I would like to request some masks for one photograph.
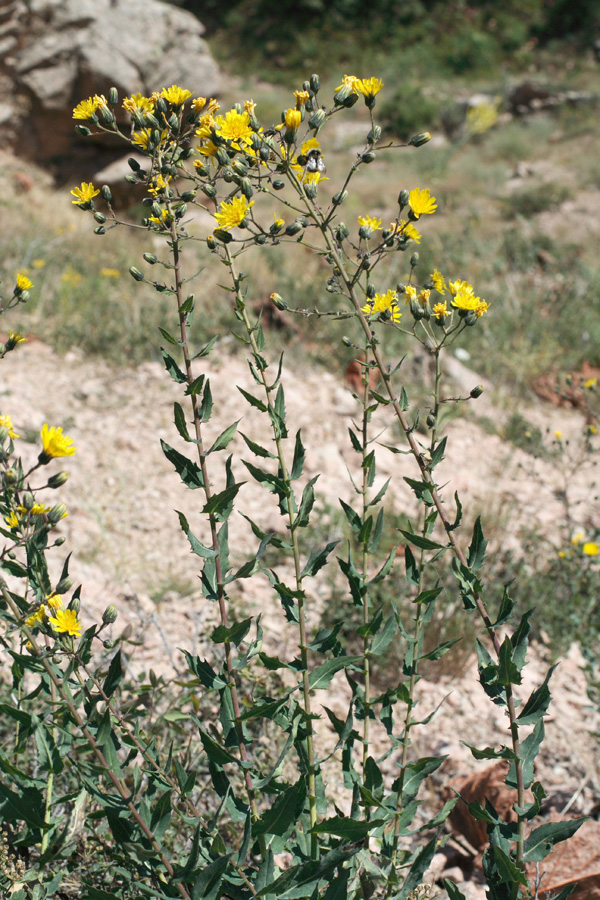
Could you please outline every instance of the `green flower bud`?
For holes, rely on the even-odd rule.
[[[212,250],[216,249],[217,245],[217,244],[212,235],[209,235],[206,240],[208,249]]]
[[[35,501],[33,494],[30,491],[26,491],[23,495],[22,500],[22,504],[24,508],[28,511],[32,509],[34,505]]]
[[[172,131],[177,131],[179,128],[179,120],[176,114],[174,112],[167,121]]]
[[[288,303],[277,293],[273,293],[269,296],[271,301],[276,307],[276,308],[283,311],[288,309]]]
[[[242,177],[246,176],[249,170],[249,168],[245,162],[241,159],[237,159],[232,162],[232,167],[236,174]]]
[[[368,164],[375,160],[376,156],[375,152],[371,151],[367,151],[362,154],[360,158],[362,162]]]
[[[77,614],[79,614],[81,607],[80,597],[73,597],[68,604],[68,608],[75,612]]]
[[[16,484],[17,478],[17,474],[15,470],[11,468],[6,470],[3,477],[4,483],[7,486]]]
[[[149,197],[144,197],[141,202],[143,206],[147,208],[152,206],[154,202],[153,198]]]
[[[254,192],[251,182],[248,178],[244,177],[241,181],[240,188],[243,195],[248,199],[249,199],[253,196]]]
[[[68,576],[59,581],[55,589],[55,592],[62,595],[68,592],[72,587],[74,583],[74,579]]]
[[[134,172],[138,172],[141,168],[140,163],[134,158],[132,157],[127,160],[129,166],[132,170]]]
[[[478,398],[483,393],[484,389],[483,385],[480,384],[473,388],[470,392],[470,397],[474,399]]]
[[[86,137],[92,134],[90,129],[84,125],[78,123],[75,127],[76,132],[82,136]]]
[[[48,487],[54,489],[58,488],[65,484],[69,476],[67,472],[61,472],[51,476],[48,480]]]
[[[55,524],[63,518],[67,513],[67,506],[63,503],[58,503],[53,506],[48,513],[48,520],[51,524]]]
[[[115,124],[115,118],[111,110],[106,107],[100,108],[101,117],[105,125],[109,126]]]
[[[322,109],[316,109],[310,117],[308,121],[308,125],[311,130],[318,130],[323,124],[326,118],[326,112]]]
[[[217,194],[217,190],[215,186],[211,184],[206,184],[202,186],[202,190],[205,195],[213,200]]]
[[[144,280],[144,275],[140,270],[135,267],[130,267],[129,271],[131,275],[135,280],[139,282]]]
[[[350,233],[348,227],[342,222],[335,228],[335,235],[337,243],[341,245],[343,241],[348,237]]]
[[[305,80],[302,84],[302,90],[307,92],[311,92],[310,81],[306,80]]]
[[[259,234],[255,236],[254,240],[257,245],[262,245],[266,244],[267,240],[267,235],[263,234]]]
[[[185,202],[190,202],[194,200],[196,195],[194,191],[186,191],[181,194],[181,200]]]
[[[476,314],[473,310],[469,310],[464,318],[465,324],[470,327],[474,326],[477,322],[478,318]]]
[[[310,183],[305,184],[304,188],[306,196],[310,199],[316,199],[318,191],[317,183]]]
[[[66,541],[66,537],[64,536],[60,536],[59,538],[58,536],[54,542],[54,546],[58,547],[65,543]]]
[[[115,643],[113,640],[106,640],[104,641],[103,642],[103,647],[108,650],[114,649]]]
[[[285,187],[285,183],[283,181],[279,180],[275,180],[272,184],[273,188],[278,191],[284,188]]]
[[[371,283],[367,285],[366,293],[366,297],[369,299],[373,299],[375,296],[376,291],[375,289],[375,285]]]
[[[114,623],[118,617],[118,613],[116,607],[111,603],[104,611],[102,617],[102,621],[104,625],[109,625]]]
[[[109,89],[108,96],[108,103],[113,106],[117,105],[119,101],[119,97],[117,88],[113,86]]]
[[[423,310],[418,300],[416,298],[410,300],[410,309],[411,313],[416,321],[420,320],[424,317]]]
[[[355,346],[351,339],[346,336],[342,336],[342,342],[345,346],[349,348],[353,348]]]
[[[230,159],[229,155],[224,147],[218,147],[216,154],[216,158],[221,166],[225,166],[229,165]]]
[[[221,229],[215,229],[213,236],[220,242],[224,244],[228,244],[233,240],[233,236],[227,230]]]
[[[381,127],[377,125],[374,125],[367,135],[367,142],[370,144],[374,144],[380,139],[381,135]]]
[[[206,177],[209,173],[209,169],[203,163],[202,165],[194,166],[196,173],[201,177]]]
[[[345,84],[341,86],[340,90],[336,91],[334,95],[334,104],[337,106],[344,106],[346,100],[353,94],[352,89],[347,85]]]
[[[335,205],[339,205],[347,199],[348,193],[346,190],[338,191],[333,197],[331,202]]]
[[[413,146],[417,147],[421,146],[426,143],[432,138],[429,132],[425,132],[412,136],[408,143]]]
[[[270,159],[271,151],[269,147],[262,145],[258,151],[261,161],[266,162]]]
[[[229,184],[235,181],[235,182],[239,184],[239,178],[235,176],[235,174],[230,167],[225,167],[222,171],[222,176],[224,181]]]
[[[175,218],[179,219],[183,218],[186,213],[187,209],[187,205],[184,203],[179,203],[175,208]]]
[[[285,234],[289,236],[293,236],[301,232],[303,227],[301,223],[297,220],[288,225],[285,230]]]
[[[153,216],[154,216],[160,219],[162,214],[162,208],[158,202],[154,201],[151,208]]]
[[[309,89],[313,94],[317,94],[320,89],[321,85],[320,78],[318,74],[311,74],[309,82]]]
[[[148,254],[147,252],[143,254],[143,259],[148,263],[152,265],[156,264],[158,260],[155,254],[149,253]]]
[[[107,218],[103,213],[96,211],[93,215],[94,218],[97,223],[103,224],[106,222]]]
[[[164,283],[154,282],[154,287],[157,292],[163,292],[167,290],[167,286]]]
[[[411,256],[410,263],[411,267],[413,268],[417,266],[419,261],[419,254],[420,253],[416,252]]]
[[[404,189],[400,191],[398,198],[398,204],[401,210],[408,204],[409,200],[409,191]]]
[[[343,105],[346,108],[350,108],[354,106],[358,100],[358,95],[353,92],[344,100]]]
[[[128,174],[124,176],[124,178],[127,182],[134,185],[138,183],[139,180],[136,174]]]
[[[168,110],[166,99],[163,97],[158,97],[155,104],[155,109],[160,113],[164,115]]]
[[[434,427],[436,423],[436,419],[435,414],[431,410],[427,417],[426,422],[426,423],[429,428],[433,428]]]

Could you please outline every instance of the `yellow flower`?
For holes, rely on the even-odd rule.
[[[416,299],[416,294],[417,294],[415,286],[409,284],[405,288],[405,295],[406,299],[405,301],[408,305],[411,301]]]
[[[297,130],[301,124],[302,118],[302,114],[300,110],[292,108],[288,108],[285,114],[285,124],[288,129],[293,130]]]
[[[218,135],[239,145],[249,143],[253,134],[250,124],[250,117],[247,112],[239,113],[233,108],[223,116],[219,116],[215,121],[215,130]]]
[[[443,318],[452,315],[451,310],[448,310],[446,303],[436,303],[432,310],[433,316],[440,321],[444,319]]]
[[[63,435],[61,427],[50,427],[45,423],[42,427],[41,432],[41,436],[43,447],[43,457],[54,458],[75,455],[76,449],[71,438],[67,435]]]
[[[173,84],[170,88],[162,88],[161,96],[169,102],[173,106],[181,106],[190,97],[192,92],[186,89],[184,89]]]
[[[563,436],[563,434],[561,431],[557,430],[555,430],[554,433],[555,438],[559,441],[562,440]]]
[[[374,77],[366,79],[356,79],[354,83],[354,89],[362,94],[367,98],[372,98],[380,91],[383,86],[382,80]]]
[[[298,90],[293,92],[296,100],[296,105],[299,109],[305,106],[306,102],[310,99],[310,95],[308,91]]]
[[[444,278],[436,268],[430,276],[434,287],[436,291],[442,295],[446,292],[446,284]]]
[[[600,551],[600,545],[594,542],[586,542],[583,546],[582,550],[585,555],[592,556],[598,555]]]
[[[250,116],[254,115],[255,110],[257,103],[251,99],[244,101],[244,108],[246,113]]]
[[[46,263],[45,259],[37,258],[32,261],[32,264],[33,268],[38,269],[45,267]]]
[[[576,532],[571,539],[571,543],[575,546],[576,546],[584,540],[584,534],[581,532]]]
[[[402,314],[397,304],[398,297],[396,292],[390,289],[384,294],[376,293],[373,299],[361,309],[367,315],[387,314],[393,322],[399,322]]]
[[[191,104],[191,108],[193,112],[197,113],[201,112],[206,104],[206,98],[202,97],[198,97],[193,100]]]
[[[382,219],[368,216],[358,216],[358,222],[360,227],[359,232],[359,236],[369,239],[375,231],[381,229],[382,225]]]
[[[25,620],[25,624],[31,629],[35,626],[37,622],[43,622],[46,614],[44,607],[41,605]]]
[[[216,99],[212,98],[206,108],[205,115],[212,116],[220,109],[220,104]]]
[[[107,98],[103,95],[94,94],[93,101],[95,103],[97,108],[109,109],[108,108]]]
[[[22,291],[29,290],[33,285],[30,279],[24,275],[20,274],[17,274],[16,279],[16,286],[17,290]]]
[[[356,76],[348,75],[344,75],[341,85],[335,88],[335,94],[341,90],[346,87],[350,89],[353,93],[357,93],[356,83],[360,80]]]
[[[9,515],[5,517],[4,521],[8,526],[10,528],[15,528],[19,526],[20,522],[19,518],[13,510]]]
[[[586,430],[587,434],[592,435],[597,435],[599,430],[597,426],[593,424],[590,424],[586,426]]]
[[[595,388],[596,387],[598,383],[598,379],[596,378],[588,378],[584,383],[584,387],[587,389]]]
[[[82,204],[89,203],[92,199],[94,197],[100,193],[100,190],[94,187],[93,183],[88,183],[82,182],[81,187],[76,187],[69,192],[77,198],[71,202],[75,204]]]
[[[63,608],[63,603],[61,595],[57,594],[54,592],[49,595],[45,597],[46,604],[50,607],[51,611],[55,612]]]
[[[11,416],[7,414],[5,415],[0,415],[0,426],[7,428],[10,439],[14,439],[21,436],[15,432]]]
[[[414,215],[417,219],[423,214],[433,214],[437,208],[436,198],[430,196],[430,189],[424,189],[414,188],[409,193],[409,204]]]
[[[421,240],[421,234],[415,227],[412,223],[403,221],[401,218],[399,225],[400,224],[399,234],[415,241],[415,243],[419,244]]]
[[[96,110],[100,104],[96,95],[94,98],[90,98],[81,101],[73,110],[73,119],[84,120],[90,120],[95,114]]]
[[[153,112],[155,108],[155,103],[153,99],[144,96],[139,92],[123,100],[123,108],[130,113],[137,112],[144,114]]]
[[[145,150],[147,150],[150,139],[151,134],[150,129],[143,129],[134,135],[132,139],[132,143],[140,147]]]
[[[429,302],[430,296],[430,289],[422,289],[419,294],[419,302],[424,306]]]
[[[19,506],[17,509],[22,515],[26,515],[28,513],[35,516],[44,514],[48,512],[51,507],[45,505],[40,503],[34,503],[32,507],[29,510],[23,506]]]
[[[467,291],[459,291],[453,298],[452,303],[456,308],[469,311],[477,311],[480,306],[480,298],[474,296],[474,294]],[[487,304],[485,304],[486,308],[487,310]]]
[[[567,556],[566,552],[562,551],[559,551],[558,553],[558,557],[561,558],[566,558]]]
[[[220,212],[214,214],[220,229],[228,230],[242,223],[254,201],[248,202],[245,197],[234,197],[231,202],[222,202],[220,208]]]
[[[278,231],[282,229],[285,224],[285,220],[284,219],[277,216],[277,213],[274,213],[274,224],[271,229]]]
[[[113,278],[117,279],[121,277],[121,272],[114,268],[104,267],[106,268],[101,269],[100,274],[103,277],[109,278]]]
[[[60,633],[65,633],[74,636],[80,636],[82,626],[78,619],[75,611],[70,609],[65,610],[57,609],[55,617],[49,618],[49,622],[56,631]]]
[[[473,294],[474,290],[472,286],[469,282],[462,280],[457,280],[454,282],[448,282],[448,288],[451,294],[454,296],[459,293],[466,293]]]
[[[487,312],[489,308],[489,304],[485,301],[477,298],[479,300],[478,304],[475,309],[475,312],[478,318],[482,316]]]

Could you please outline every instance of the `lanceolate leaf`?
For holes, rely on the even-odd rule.
[[[322,689],[327,687],[336,673],[342,669],[346,668],[353,665],[359,665],[362,661],[362,657],[358,656],[352,657],[337,657],[327,661],[312,671],[309,677],[309,685],[311,689]]]
[[[446,549],[444,546],[430,539],[417,534],[400,529],[401,532],[407,541],[421,549]]]
[[[373,819],[369,821],[361,820],[357,820],[347,817],[336,816],[325,820],[314,827],[312,832],[322,834],[331,834],[344,839],[352,841],[356,841],[361,840],[377,827],[379,827],[385,823],[385,819]]]
[[[220,492],[212,496],[210,500],[206,503],[202,510],[203,514],[214,514],[218,521],[225,521],[231,513],[233,502],[238,492],[245,482],[239,482],[231,485]]]
[[[536,689],[532,693],[523,707],[518,717],[519,724],[526,725],[532,724],[539,720],[546,712],[551,698],[548,684],[553,672],[558,665],[554,665],[548,671],[543,683]]]
[[[182,529],[189,541],[193,553],[202,558],[215,558],[218,554],[216,550],[206,546],[195,537],[191,531],[187,520],[183,513],[178,512],[179,521]]]
[[[293,481],[300,477],[303,471],[306,453],[301,438],[301,430],[298,430],[296,436],[293,461],[290,475],[290,479]]]
[[[179,367],[173,358],[161,347],[160,350],[167,370],[175,382],[180,383],[186,383],[186,376]]]
[[[478,517],[474,526],[472,541],[469,550],[467,564],[471,570],[476,571],[482,566],[487,545],[481,525],[480,517]]]
[[[240,420],[237,420],[219,435],[212,446],[208,451],[208,454],[219,451],[227,447],[235,435],[237,428],[237,426]]]
[[[300,778],[298,782],[283,792],[277,797],[272,805],[253,826],[253,835],[269,834],[283,836],[290,826],[296,822],[302,810],[306,794],[305,778]]]
[[[313,551],[299,576],[303,578],[314,576],[326,563],[328,558],[331,553],[340,542],[339,539],[328,543],[323,549]]]
[[[164,454],[168,460],[172,463],[184,484],[188,487],[192,489],[202,488],[204,486],[202,473],[198,465],[184,456],[164,441],[161,439],[161,446]]]

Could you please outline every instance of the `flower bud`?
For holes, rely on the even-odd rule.
[[[217,244],[212,235],[209,235],[206,240],[208,249],[212,250],[216,249],[217,245]]]
[[[346,84],[343,84],[338,91],[335,92],[334,97],[334,104],[337,106],[344,106],[345,102],[348,98],[348,97],[352,96],[353,92],[350,86]]]
[[[116,607],[111,603],[104,611],[102,617],[102,621],[104,625],[108,625],[112,624],[116,621],[118,614]]]
[[[221,166],[226,166],[230,163],[230,158],[225,148],[219,147],[216,152],[216,158],[218,162]]]
[[[341,245],[343,241],[348,237],[350,233],[348,228],[342,221],[335,229],[335,235],[337,243]]]
[[[131,157],[127,160],[129,166],[133,172],[138,172],[141,168],[140,164],[135,158]]]
[[[425,132],[412,136],[408,143],[413,146],[417,147],[421,146],[426,143],[431,139],[431,135],[429,132]]]
[[[23,495],[22,500],[22,504],[24,508],[28,511],[32,509],[34,505],[35,501],[33,494],[30,491],[26,491]]]
[[[0,444],[3,444],[9,437],[9,429],[5,426],[0,426]]]
[[[378,125],[374,125],[367,135],[367,142],[370,144],[374,144],[378,141],[381,136],[381,127]]]
[[[66,541],[66,537],[64,536],[60,536],[59,538],[58,536],[54,542],[54,546],[58,547],[65,543]]]
[[[72,597],[68,605],[68,609],[70,609],[77,614],[79,614],[81,607],[81,603],[80,599],[77,595],[76,597]]]
[[[289,236],[293,236],[297,234],[302,231],[302,224],[297,220],[288,225],[285,230],[285,234]]]
[[[147,113],[145,116],[145,122],[146,126],[157,131],[161,130],[160,129],[160,124],[157,118],[151,113]],[[158,109],[158,102],[157,107]]]
[[[408,204],[409,200],[409,191],[404,189],[400,191],[398,198],[398,204],[401,210]]]
[[[269,296],[271,301],[276,307],[276,308],[283,311],[288,309],[288,303],[277,293],[273,293]]]
[[[107,185],[103,185],[101,188],[101,195],[105,202],[110,203],[112,199],[112,193],[110,187]]]
[[[429,428],[433,428],[435,426],[436,422],[436,418],[434,413],[432,409],[428,415],[426,421],[426,423]]]
[[[55,592],[58,594],[64,594],[68,592],[72,587],[74,583],[74,579],[68,576],[58,581],[60,582],[56,585]]]
[[[195,191],[186,191],[181,194],[181,200],[185,202],[190,202],[194,200],[195,198]]]
[[[156,264],[158,260],[156,256],[156,255],[147,252],[143,254],[143,258],[148,264],[152,265]]]
[[[411,256],[410,263],[411,267],[413,268],[417,266],[419,261],[419,254],[420,253],[416,252]]]
[[[335,205],[339,205],[347,199],[348,193],[346,190],[338,191],[333,197],[331,202]]]
[[[241,179],[238,178],[230,167],[226,166],[228,167],[223,168],[222,173],[223,180],[227,183],[231,183],[234,181],[238,184]]]
[[[142,272],[137,268],[132,266],[129,270],[130,274],[135,280],[139,282],[144,280],[144,276]]]
[[[376,156],[375,152],[371,151],[367,151],[362,154],[360,158],[362,162],[368,164],[375,160]]]
[[[183,218],[186,213],[187,209],[187,205],[182,202],[176,206],[174,211],[176,220]]]
[[[322,109],[318,109],[313,112],[308,121],[308,125],[311,130],[318,130],[323,124],[326,118],[326,112]]]
[[[11,468],[12,469],[7,469],[4,473],[3,479],[5,485],[9,486],[15,484],[17,480],[17,474],[15,470]]]
[[[90,129],[86,126],[78,123],[75,127],[76,132],[82,136],[86,137],[92,134]]]
[[[309,89],[313,94],[317,94],[320,89],[321,85],[320,78],[318,74],[311,74],[309,82]]]
[[[179,128],[179,120],[176,114],[174,112],[167,121],[172,131],[177,131]]]
[[[97,212],[94,212],[93,216],[96,222],[100,224],[104,224],[107,220],[106,215],[100,212],[96,211]]]
[[[310,199],[314,199],[317,197],[318,189],[317,184],[312,182],[305,183],[304,189],[306,196]]]
[[[54,489],[58,488],[65,484],[69,477],[68,473],[64,471],[51,476],[48,480],[48,487]]]
[[[216,197],[217,191],[216,187],[211,184],[202,184],[202,190],[205,195],[210,198],[213,199]]]
[[[279,180],[275,180],[272,184],[273,188],[278,191],[284,188],[285,187],[285,183],[283,181]]]
[[[49,511],[47,515],[48,517],[48,521],[52,524],[56,524],[63,518],[67,515],[67,506],[63,503],[58,503],[53,506]]]
[[[226,244],[230,243],[233,239],[233,237],[229,231],[222,229],[216,229],[213,233],[213,237],[217,239],[220,243]]]
[[[113,640],[106,640],[104,641],[103,642],[103,647],[108,650],[114,649],[115,643]]]
[[[477,323],[478,319],[477,315],[473,310],[469,310],[464,318],[464,321],[467,326],[473,326]]]
[[[137,175],[135,174],[128,174],[124,176],[124,180],[125,180],[129,183],[135,185],[137,184],[139,180]]]
[[[200,177],[206,177],[209,173],[209,169],[203,164],[195,164],[194,167],[197,173]]]
[[[94,234],[101,235],[105,234],[106,232],[106,228],[101,225],[94,229]]]
[[[483,393],[484,389],[483,385],[480,384],[473,388],[470,392],[470,397],[474,399],[478,398]]]
[[[351,339],[346,336],[342,336],[342,342],[345,346],[349,348],[353,348],[355,346]]]
[[[159,113],[164,115],[167,112],[168,108],[166,101],[164,97],[160,97],[156,99],[155,108]]]
[[[254,192],[252,185],[250,181],[246,176],[241,179],[240,188],[242,193],[248,200],[253,196]]]
[[[425,317],[421,305],[416,298],[410,299],[410,310],[413,317],[416,321],[418,321]]]
[[[113,86],[109,89],[108,98],[108,103],[113,106],[117,105],[119,101],[119,97],[117,88]]]

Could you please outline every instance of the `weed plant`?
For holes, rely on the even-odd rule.
[[[527,698],[520,691],[533,610],[516,617],[507,585],[491,604],[483,524],[436,480],[448,439],[440,429],[446,407],[475,402],[483,389],[476,384],[466,396],[449,397],[444,386],[444,356],[459,338],[473,346],[491,309],[449,257],[423,269],[417,247],[438,206],[429,188],[400,183],[395,216],[385,223],[367,203],[358,215],[345,216],[356,181],[385,155],[418,151],[430,138],[425,131],[400,144],[383,138],[375,113],[381,80],[345,76],[328,103],[322,99],[320,79],[312,74],[273,128],[261,123],[250,99],[220,114],[219,104],[174,85],[148,97],[119,98],[116,89],[81,101],[73,112],[81,136],[106,130],[146,157],[142,166],[132,157],[128,181],[144,190],[146,249],[129,274],[140,289],[173,305],[161,328],[163,366],[182,393],[173,408],[176,436],[161,449],[195,499],[194,517],[179,513],[180,526],[198,565],[204,598],[216,611],[218,623],[207,637],[206,656],[185,651],[187,669],[169,686],[151,670],[136,683],[126,670],[127,629],[115,644],[104,637],[119,612],[110,604],[99,623],[89,622],[83,589],[73,584],[66,554],[58,582],[49,577],[47,555],[65,553],[53,530],[67,511],[63,503],[47,504],[48,491],[59,490],[68,475],[46,468],[77,451],[61,427],[43,425],[37,459],[30,445],[21,446],[9,412],[1,420],[2,644],[6,663],[3,714],[10,723],[0,754],[0,806],[4,827],[2,887],[14,900],[77,895],[89,900],[129,898],[412,899],[429,894],[422,877],[448,836],[444,830],[458,795],[433,809],[422,801],[445,758],[419,757],[412,743],[414,727],[431,722],[417,707],[415,688],[424,671],[445,656],[458,638],[431,639],[433,623],[452,613],[458,601],[482,634],[476,645],[482,691],[506,712],[506,741],[499,747],[470,747],[476,760],[508,760],[505,783],[514,796],[514,817],[504,821],[490,802],[468,804],[471,814],[486,824],[488,840],[482,863],[490,900],[519,900],[537,892],[536,870],[556,844],[574,833],[583,821],[537,822],[545,792],[533,769],[544,735],[551,671]],[[310,317],[325,336],[332,322],[345,327],[340,343],[352,353],[359,370],[359,411],[348,432],[354,500],[340,502],[346,533],[326,537],[315,509],[319,481],[304,474],[307,449],[287,414],[282,356],[274,328],[268,334],[252,304],[268,290],[272,305],[287,316]],[[219,268],[232,333],[246,355],[255,389],[230,386],[241,415],[219,433],[212,414],[219,403],[204,368],[218,341],[198,345],[191,327],[204,310],[190,286],[208,290],[194,263],[198,248]],[[393,477],[376,489],[381,416],[398,427],[402,440],[388,449],[410,457],[414,473],[404,478],[419,512],[403,523],[392,522],[396,542],[384,547]],[[258,247],[290,259],[295,273],[317,261],[318,286],[300,306],[276,288],[248,279],[246,261]],[[343,178],[327,180],[328,128],[360,103],[368,110],[363,144]],[[104,244],[131,224],[112,208],[110,189],[84,182],[70,192]],[[356,616],[344,635],[341,622],[314,628],[321,571],[338,569]],[[235,600],[241,579],[258,579],[279,616],[275,633],[263,631],[262,617],[243,617]],[[413,345],[430,357],[433,369],[427,404],[419,406],[403,384],[403,358]],[[244,511],[244,485],[255,481],[282,518],[278,531],[266,531]],[[239,564],[228,533],[233,511],[244,516],[256,550]],[[373,678],[374,668],[393,644],[398,668],[383,691]],[[258,441],[238,429],[248,409],[262,416],[262,436]],[[21,273],[3,313],[27,301],[31,281]],[[17,350],[23,336],[11,332],[0,356]],[[198,209],[212,218],[209,234],[193,223]],[[333,708],[332,695],[342,685],[346,709]],[[462,900],[460,888],[446,879],[449,900]],[[278,562],[266,565],[269,548],[278,551]]]

